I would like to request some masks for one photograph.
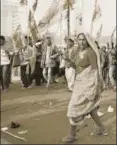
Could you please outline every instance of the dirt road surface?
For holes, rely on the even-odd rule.
[[[37,87],[30,89],[23,90],[20,83],[13,83],[10,88],[11,89],[7,92],[2,92],[1,101],[1,126],[4,127],[9,127],[8,131],[16,135],[23,137],[28,140],[26,141],[28,142],[20,141],[20,140],[5,134],[6,133],[1,133],[2,143],[23,144],[57,144],[55,143],[62,144],[60,140],[68,134],[69,127],[69,123],[68,119],[66,115],[67,111],[67,107],[71,96],[71,93],[67,91],[64,84],[60,83],[52,85],[52,86],[48,91],[45,87],[45,85],[38,87]],[[85,123],[89,126],[85,127],[82,127],[80,131],[80,132],[77,133],[78,139],[74,144],[116,144],[116,93],[111,90],[107,90],[109,91],[104,91],[102,95],[101,105],[99,111],[105,114],[101,117],[101,118],[105,126],[108,131],[108,136],[103,137],[91,136],[90,134],[92,131],[94,124],[91,118],[86,118]],[[22,126],[16,129],[11,129],[10,126],[11,121],[17,122]],[[114,112],[110,113],[106,111],[110,105],[114,108]],[[19,134],[19,131],[26,131],[25,134]]]

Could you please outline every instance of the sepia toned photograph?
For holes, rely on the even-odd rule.
[[[116,0],[0,0],[1,11],[0,56],[0,87],[1,109],[1,144],[91,144],[116,144],[116,116],[117,68],[117,64],[116,19]]]

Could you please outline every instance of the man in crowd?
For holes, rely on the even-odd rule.
[[[114,74],[115,74],[117,62],[116,61],[116,50],[115,49],[111,47],[109,51],[109,77],[111,85],[114,90],[116,90],[116,82]],[[113,46],[113,45],[112,44],[112,46]]]
[[[12,53],[8,50],[10,49],[7,47],[5,40],[6,41],[4,36],[0,36],[0,53],[1,51],[0,60],[0,83],[2,90],[7,91],[9,87],[10,81],[9,75],[10,67],[10,62],[9,55]]]
[[[63,57],[65,61],[65,75],[67,80],[68,86],[69,91],[73,91],[75,76],[75,68],[74,64],[76,51],[75,52],[74,41],[72,39],[68,39],[68,47],[65,52],[63,56]]]
[[[53,44],[50,36],[46,36],[43,46],[43,50],[42,57],[41,66],[43,69],[43,75],[45,79],[47,82],[47,87],[49,87],[52,81],[53,74],[51,73],[53,73],[53,69],[56,65],[56,61],[55,60],[58,56],[59,55],[57,47]]]
[[[32,83],[31,76],[34,71],[36,59],[36,55],[35,50],[30,46],[32,45],[28,45],[19,50],[19,53],[21,62],[20,69],[21,75],[21,79],[23,86],[23,88],[31,88],[32,86],[31,87]],[[25,37],[26,41],[28,41],[28,37]]]
[[[116,83],[117,86],[117,45],[115,45],[115,55],[116,61],[116,65],[115,68],[116,66],[115,72],[115,76],[114,74]]]
[[[105,89],[109,87],[109,80],[108,75],[109,69],[109,65],[108,52],[106,52],[106,45],[102,45],[104,46],[101,46],[100,51],[101,65],[103,79],[104,83],[104,87]]]
[[[42,40],[38,40],[35,44],[33,48],[34,49],[36,50],[36,59],[34,72],[32,73],[31,77],[32,81],[31,79],[32,82],[35,78],[35,82],[36,86],[40,86],[42,82],[44,82],[43,74],[42,73],[43,69],[41,67],[42,51]]]

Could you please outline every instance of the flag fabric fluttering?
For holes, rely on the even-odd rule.
[[[101,23],[101,25],[98,32],[97,32],[96,36],[96,40],[98,40],[101,36],[103,25]]]
[[[20,5],[27,5],[27,0],[20,0]]]
[[[28,23],[28,27],[29,33],[30,34],[33,41],[39,40],[38,39],[38,29],[35,18],[34,19],[34,15],[32,11],[30,9],[29,11]]]
[[[41,28],[44,28],[45,26],[49,27],[56,23],[56,22],[61,20],[61,12],[65,13],[64,14],[63,20],[64,19],[68,18],[67,17],[67,11],[66,11],[68,7],[68,3],[70,6],[71,10],[72,10],[74,3],[75,5],[75,0],[53,0],[51,5],[50,7],[43,18],[42,17],[42,21],[41,19],[38,25],[40,29]]]
[[[18,25],[15,31],[12,36],[12,39],[16,48],[21,48],[22,44],[20,36],[21,32],[21,25]]]
[[[44,27],[48,24],[49,24],[52,19],[56,14],[57,16],[58,10],[59,12],[58,8],[58,4],[59,4],[57,0],[53,0],[51,5],[47,11],[44,17],[39,21],[38,26],[41,27],[39,28]]]
[[[91,30],[91,34],[92,36],[93,28],[93,23],[101,17],[102,15],[101,9],[99,4],[98,0],[95,0],[94,7],[93,16],[92,17]]]
[[[78,20],[78,24],[81,25],[82,25],[82,21],[83,17],[82,19],[82,13],[81,13],[75,18]]]
[[[34,23],[34,16],[30,8],[29,13],[28,22],[32,24]]]
[[[98,0],[95,0],[95,4],[94,9],[92,20],[94,22],[95,21],[102,16],[102,14],[100,6]]]
[[[37,8],[38,4],[38,0],[35,0],[35,1],[32,7],[33,11],[35,12]]]
[[[23,37],[22,34],[21,29],[21,25],[17,25],[19,26],[17,27],[15,32],[13,33],[12,37],[12,41],[13,43],[15,48],[19,48],[20,49],[24,47],[25,46],[25,42]]]
[[[116,29],[117,27],[115,27],[111,35],[111,42],[113,42],[115,31],[116,33]]]
[[[75,3],[75,0],[61,0],[60,2],[59,0],[58,7],[56,13],[51,20],[50,19],[49,26],[55,25],[54,24],[57,22],[59,22],[68,18],[68,3],[70,7],[71,12],[73,9],[73,7]],[[61,15],[62,13],[62,17],[61,19]]]
[[[28,34],[32,39],[33,42],[37,41],[39,36],[38,26],[37,25],[35,17],[35,12],[37,8],[38,4],[38,1],[40,0],[35,0],[33,6],[32,4],[32,8],[29,9],[28,25]]]
[[[68,4],[70,7],[71,8],[73,8],[74,3],[75,5],[75,0],[64,0],[64,5],[63,6],[64,10],[68,8]]]

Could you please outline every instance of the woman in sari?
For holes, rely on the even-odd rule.
[[[102,91],[102,75],[101,71],[99,50],[98,50],[96,45],[92,38],[91,38],[89,34],[80,33],[77,38],[78,40],[78,49],[75,61],[76,69],[76,75],[74,87],[70,102],[69,102],[67,115],[70,120],[71,128],[70,127],[70,132],[68,136],[64,138],[63,142],[68,143],[70,143],[76,140],[77,125],[78,126],[80,126],[83,122],[85,118],[89,113],[98,127],[96,134],[97,135],[106,135],[107,133],[97,113],[97,109],[99,108],[100,100],[101,99],[100,95]]]

